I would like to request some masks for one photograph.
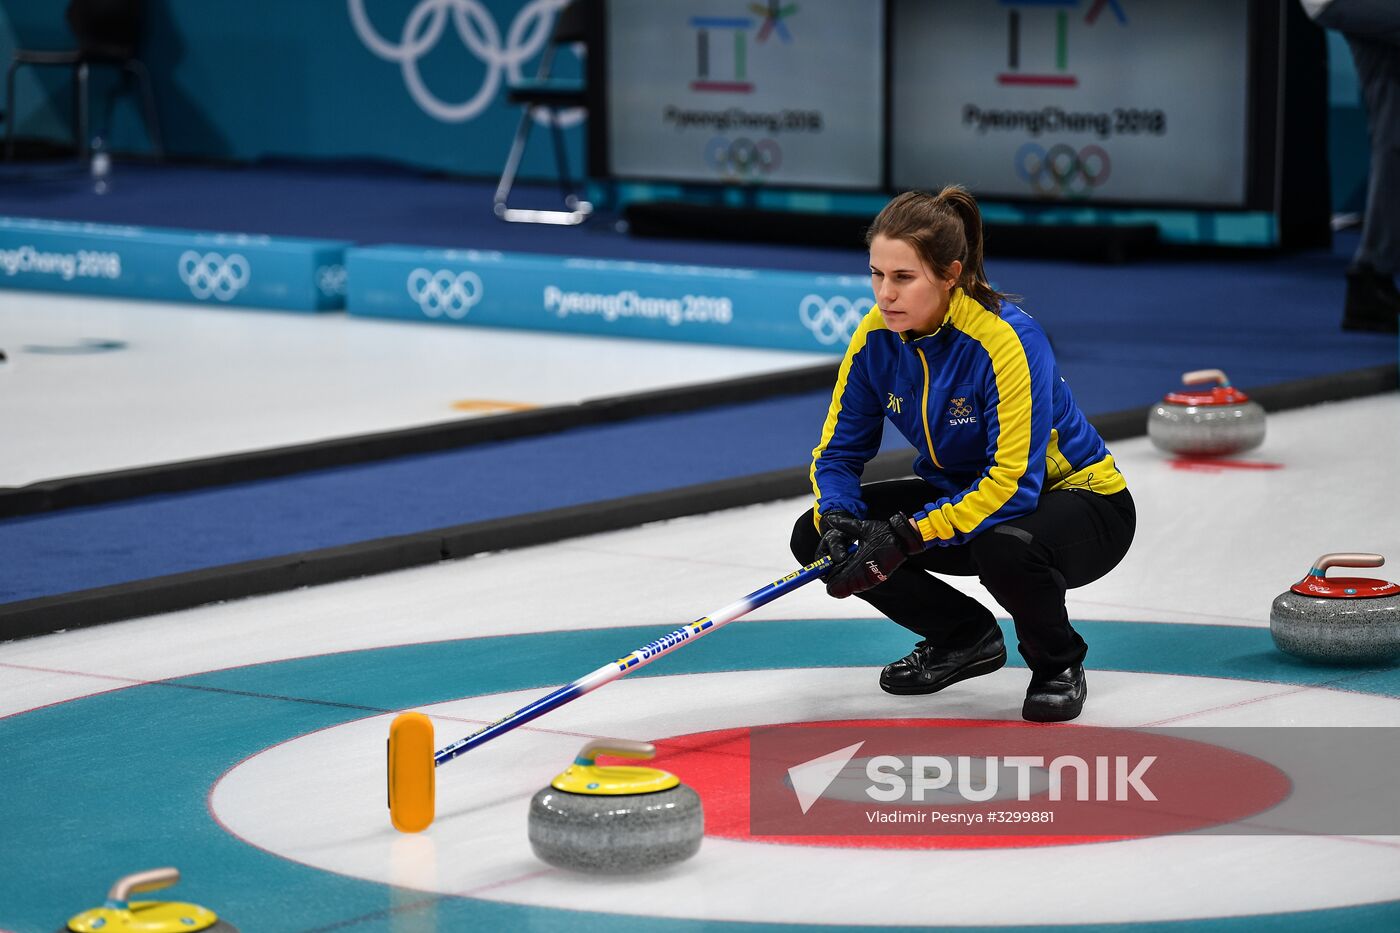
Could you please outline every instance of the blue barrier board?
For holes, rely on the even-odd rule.
[[[347,308],[351,314],[437,322],[794,350],[841,353],[855,327],[873,304],[868,278],[862,277],[461,250],[436,250],[410,246],[388,245],[347,250]]]
[[[344,252],[349,242],[0,217],[0,287],[301,311],[337,310],[345,306]]]

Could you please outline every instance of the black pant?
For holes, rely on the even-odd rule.
[[[978,577],[997,602],[1009,612],[1015,624],[1022,656],[1034,672],[1051,675],[1083,661],[1088,647],[1069,622],[1065,604],[1065,590],[1089,584],[1116,566],[1128,550],[1135,531],[1135,507],[1128,491],[1106,496],[1082,490],[1066,489],[1043,494],[1034,513],[993,526],[962,546],[933,546],[911,558],[880,585],[858,595],[894,621],[916,633],[930,645],[955,649],[971,646],[997,624],[988,608],[928,572]],[[941,495],[920,479],[864,484],[861,492],[871,518],[885,519],[899,511],[909,516]],[[791,541],[792,554],[804,564],[813,561],[820,538],[809,510],[796,522]]]
[[[1369,266],[1386,275],[1400,274],[1400,224],[1397,220],[1395,206],[1400,196],[1400,14],[1393,0],[1334,0],[1316,16],[1319,24],[1342,33],[1351,49],[1364,99],[1371,134],[1370,171],[1361,243],[1352,264]]]

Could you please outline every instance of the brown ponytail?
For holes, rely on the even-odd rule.
[[[936,195],[923,191],[908,191],[897,196],[883,208],[866,233],[867,248],[877,236],[905,241],[911,245],[936,276],[947,279],[950,265],[955,261],[962,262],[963,270],[956,284],[983,307],[995,311],[1002,300],[1012,297],[992,289],[984,270],[982,219],[975,198],[964,188],[955,185],[945,187]]]

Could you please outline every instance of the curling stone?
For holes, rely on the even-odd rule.
[[[649,871],[682,861],[698,852],[704,832],[703,810],[698,794],[670,773],[652,768],[626,766],[606,767],[595,765],[597,755],[604,754],[633,759],[650,759],[656,753],[652,744],[622,740],[596,740],[585,745],[572,765],[532,798],[528,821],[528,837],[537,856],[553,866],[594,874],[622,874]]]
[[[1306,659],[1329,663],[1387,663],[1400,659],[1400,585],[1378,579],[1325,576],[1329,567],[1380,567],[1385,559],[1379,554],[1335,553],[1319,557],[1306,576],[1273,601],[1269,625],[1276,645],[1284,652]]]
[[[1170,392],[1148,414],[1148,436],[1155,446],[1169,453],[1205,457],[1232,455],[1258,447],[1263,441],[1266,429],[1264,409],[1243,392],[1232,387],[1223,371],[1212,369],[1185,373],[1181,379],[1186,386],[1214,382],[1215,386],[1207,390]]]
[[[128,875],[118,880],[109,891],[104,905],[81,913],[71,918],[63,929],[75,933],[174,933],[178,931],[216,931],[220,933],[237,933],[236,928],[218,918],[214,912],[194,904],[178,902],[130,901],[130,895],[168,888],[180,881],[179,871],[173,867],[165,867]]]

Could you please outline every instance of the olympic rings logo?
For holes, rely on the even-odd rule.
[[[203,300],[213,297],[221,301],[229,301],[245,287],[250,278],[251,269],[247,259],[238,253],[230,254],[226,259],[222,255],[212,252],[201,254],[194,250],[185,250],[179,258],[177,266],[180,278],[190,289],[195,298]]]
[[[751,177],[755,175],[768,175],[781,166],[783,153],[777,142],[771,139],[764,139],[757,142],[741,137],[731,141],[724,137],[714,137],[705,145],[704,158],[709,165],[727,177]]]
[[[316,271],[316,279],[319,290],[328,297],[341,296],[346,293],[347,279],[347,273],[343,264],[331,264],[318,267]]]
[[[471,308],[481,300],[483,285],[478,275],[470,271],[455,273],[449,270],[443,270],[433,273],[423,268],[417,268],[410,273],[407,280],[408,293],[428,318],[437,318],[445,314],[449,319],[458,320],[464,318]]]
[[[496,21],[480,0],[420,0],[405,21],[398,45],[381,37],[365,12],[365,0],[347,0],[349,15],[357,35],[370,52],[383,60],[399,63],[409,94],[424,112],[441,121],[450,123],[474,120],[491,104],[499,89],[503,73],[512,83],[522,80],[521,66],[540,52],[548,40],[555,13],[570,0],[532,0],[523,7],[511,23],[504,41]],[[418,63],[438,45],[450,17],[461,42],[487,67],[479,91],[461,103],[441,101],[425,84]],[[580,124],[586,114],[582,107],[556,113],[557,122],[565,127]]]
[[[831,345],[849,340],[860,323],[875,304],[871,299],[852,299],[839,295],[826,298],[811,293],[801,300],[798,311],[800,321],[822,345]]]
[[[1104,184],[1110,176],[1111,163],[1107,152],[1100,146],[1091,144],[1077,151],[1072,147],[1063,143],[1052,146],[1048,151],[1037,143],[1030,142],[1022,146],[1015,155],[1015,167],[1018,175],[1041,195],[1084,198],[1089,196],[1091,190]]]

